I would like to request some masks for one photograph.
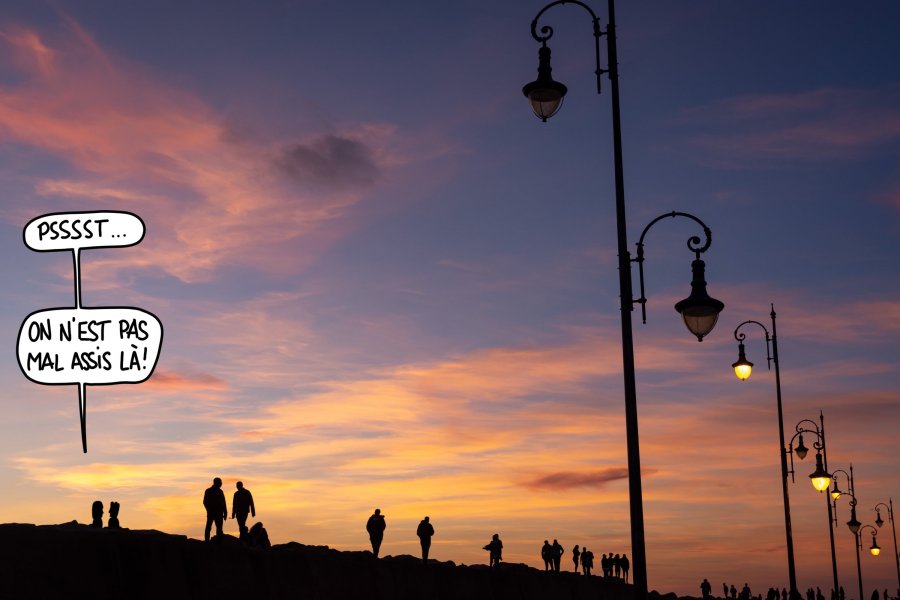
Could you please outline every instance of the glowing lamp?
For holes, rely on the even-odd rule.
[[[877,556],[881,553],[881,549],[877,544],[876,538],[873,534],[873,538],[872,545],[870,548],[870,552],[873,556]]]
[[[550,57],[551,53],[550,48],[545,45],[539,49],[539,59],[538,76],[536,80],[527,84],[523,88],[523,93],[528,99],[534,114],[544,122],[559,110],[567,90],[566,86],[553,80],[551,76]]]
[[[743,342],[739,342],[739,353],[738,360],[734,363],[732,365],[736,375],[740,380],[746,380],[751,375],[753,364],[746,359],[745,352],[745,348]]]
[[[823,467],[822,457],[821,453],[816,453],[816,469],[809,477],[814,488],[820,492],[827,490],[827,489],[832,477]]]
[[[833,500],[837,500],[843,494],[842,490],[840,490],[838,486],[837,480],[835,477],[833,489],[830,493]]]

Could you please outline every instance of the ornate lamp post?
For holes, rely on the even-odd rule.
[[[638,243],[638,258],[633,261],[628,250],[625,212],[624,179],[616,45],[614,0],[608,0],[608,24],[603,32],[600,19],[588,5],[578,0],[557,0],[542,7],[531,23],[531,36],[540,43],[537,80],[523,86],[523,93],[527,97],[536,116],[544,122],[557,112],[567,91],[566,86],[552,79],[550,62],[551,52],[547,44],[553,34],[551,26],[538,27],[538,21],[546,11],[558,5],[567,4],[578,6],[587,11],[592,21],[594,38],[597,90],[600,94],[602,76],[607,75],[611,85],[611,92],[616,214],[624,388],[632,550],[635,600],[644,600],[647,596],[647,581],[640,464],[633,340],[631,314],[635,303],[640,303],[643,308],[646,301],[642,292],[640,299],[634,301],[632,289],[631,262],[642,264],[642,245]],[[693,276],[691,296],[675,305],[689,330],[701,341],[713,328],[724,305],[706,294],[703,272],[703,262],[698,255],[710,244],[698,249],[699,238],[697,242],[689,242],[689,248],[697,253],[692,265]],[[604,35],[607,43],[607,69],[600,68],[600,40]],[[671,213],[663,216],[687,216],[699,222],[696,218],[684,213]],[[703,225],[708,241],[710,231]]]
[[[791,458],[791,466],[790,470],[792,481],[794,475],[793,456],[795,452],[800,460],[805,459],[809,449],[804,445],[803,434],[812,434],[816,436],[813,446],[816,451],[816,470],[809,477],[814,488],[821,492],[827,490],[832,478],[827,469],[827,456],[823,413],[820,410],[820,418],[818,424],[810,420],[801,420],[795,427],[796,432],[790,441],[787,451]],[[839,585],[833,529],[831,525],[833,518],[831,502],[829,495],[825,495],[825,499],[827,511],[833,578],[834,591],[840,590]],[[793,447],[794,440],[799,438],[798,445]]]
[[[855,537],[856,558],[858,579],[859,597],[864,599],[860,557],[859,553],[860,547],[860,537],[859,532],[863,525],[858,521],[856,513],[857,499],[855,495],[855,489],[853,477],[853,468],[851,463],[849,473],[841,469],[835,470],[833,474],[834,487],[830,493],[833,500],[835,508],[837,499],[844,495],[848,495],[850,498],[849,504],[851,509],[851,516],[847,523],[848,528]],[[838,486],[838,474],[843,474],[847,480],[848,484],[848,492],[841,491]],[[837,527],[837,516],[835,512],[834,526]],[[873,546],[876,546],[875,542],[873,534]]]
[[[896,533],[892,507],[892,499],[889,498],[889,502],[886,506],[883,502],[876,504],[875,508],[876,512],[876,525],[880,528],[882,527],[884,522],[881,516],[879,507],[883,507],[887,509],[888,514],[892,529],[894,545],[894,554],[898,578],[898,589],[900,589],[900,552],[898,552]]]
[[[784,435],[781,384],[776,328],[776,314],[772,303],[770,315],[772,328],[771,332],[760,322],[753,320],[745,321],[738,325],[734,332],[734,337],[740,343],[738,348],[739,354],[738,359],[732,366],[738,378],[742,380],[748,379],[752,371],[753,364],[746,359],[744,342],[747,335],[740,331],[744,325],[753,324],[759,326],[765,334],[767,353],[767,361],[769,368],[774,364],[775,368],[776,397],[778,421],[779,445],[779,453],[781,461],[783,498],[790,595],[791,599],[799,599],[800,595],[797,588],[793,544],[788,485],[787,480],[788,474],[787,457]]]

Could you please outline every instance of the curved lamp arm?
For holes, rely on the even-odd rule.
[[[578,0],[557,0],[548,4],[540,10],[534,18],[531,24],[531,34],[536,41],[540,42],[543,48],[547,47],[547,42],[553,35],[553,28],[546,24],[540,28],[540,35],[538,32],[538,21],[545,12],[556,5],[569,4],[573,4],[584,8],[589,14],[592,20],[593,26],[593,34],[595,41],[595,62],[596,66],[595,71],[597,83],[597,94],[601,93],[601,76],[610,71],[607,69],[602,69],[600,65],[600,37],[607,34],[601,30],[599,17],[594,12],[588,5]]]
[[[639,273],[640,297],[632,302],[641,305],[642,321],[646,325],[646,303],[643,264],[644,260],[644,239],[651,227],[658,222],[666,218],[685,217],[694,221],[702,227],[705,237],[704,243],[698,235],[691,236],[687,241],[687,246],[689,250],[695,253],[695,259],[699,260],[700,254],[704,252],[710,247],[712,234],[710,228],[701,220],[697,217],[688,213],[676,211],[671,211],[655,218],[644,228],[636,245],[637,249],[636,256],[632,261],[638,263]]]

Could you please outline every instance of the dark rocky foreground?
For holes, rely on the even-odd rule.
[[[430,562],[426,568],[419,559],[408,556],[374,558],[369,552],[341,552],[322,546],[306,546],[292,542],[265,550],[247,549],[236,539],[227,535],[220,545],[155,531],[97,529],[74,523],[60,525],[0,524],[0,598],[58,599],[212,599],[243,598],[249,600],[292,598],[304,599],[417,600],[525,600],[576,599],[631,600],[631,585],[568,573],[550,574],[519,564],[505,564],[493,572],[485,565],[457,566],[450,562]]]

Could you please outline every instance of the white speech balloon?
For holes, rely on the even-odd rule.
[[[163,334],[162,324],[156,316],[139,308],[129,307],[100,307],[96,308],[55,308],[36,311],[27,317],[20,328],[17,340],[17,356],[20,369],[30,381],[47,385],[63,385],[72,384],[105,385],[121,383],[140,383],[149,378],[158,362]]]
[[[43,252],[47,251],[76,250],[87,248],[127,247],[138,243],[144,238],[145,228],[143,221],[135,214],[122,211],[97,211],[95,212],[74,212],[45,214],[33,219],[26,224],[23,234],[25,245],[33,250]]]

